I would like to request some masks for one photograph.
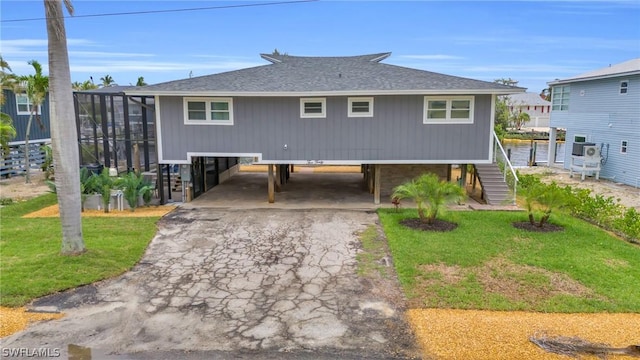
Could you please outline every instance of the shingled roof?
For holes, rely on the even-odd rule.
[[[640,74],[640,58],[636,58],[617,64],[591,71],[568,78],[564,79],[557,79],[547,83],[550,85],[562,84],[580,81],[584,81],[608,78],[613,77],[637,75]]]
[[[447,75],[421,70],[386,64],[379,62],[390,56],[390,52],[366,55],[342,57],[308,57],[284,55],[261,54],[262,58],[272,63],[267,65],[216,74],[173,81],[130,89],[125,93],[155,95],[246,95],[265,96],[326,95],[429,94],[475,94],[479,93],[506,94],[524,92],[524,88],[515,87],[489,82]]]

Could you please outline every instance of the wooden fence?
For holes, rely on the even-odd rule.
[[[0,162],[0,177],[4,178],[23,174],[25,171],[25,160],[24,158],[25,144],[19,145],[10,145],[8,151],[2,150]],[[45,144],[39,143],[31,143],[29,146],[29,167],[32,169],[39,169],[45,160],[46,154],[42,147]]]

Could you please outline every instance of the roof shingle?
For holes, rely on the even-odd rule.
[[[216,74],[173,81],[132,89],[136,93],[160,94],[165,93],[265,93],[306,93],[359,92],[370,91],[378,93],[384,92],[423,91],[459,92],[469,90],[469,92],[478,91],[497,94],[523,92],[523,88],[508,86],[496,83],[465,78],[381,63],[391,53],[379,53],[366,55],[343,57],[307,57],[284,55],[261,55],[265,59],[272,62],[272,64]]]

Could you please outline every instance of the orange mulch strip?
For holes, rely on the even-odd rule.
[[[127,209],[123,211],[113,210],[106,214],[103,210],[86,210],[82,213],[82,217],[150,217],[163,216],[175,209],[177,206],[151,206],[149,207],[142,207],[136,208],[133,212]],[[22,217],[25,218],[59,217],[59,209],[57,204],[56,204],[28,214]]]
[[[16,332],[23,330],[31,323],[38,321],[57,319],[61,318],[65,315],[61,313],[43,313],[27,312],[24,307],[16,308],[0,307],[0,338],[8,336]]]
[[[640,334],[637,329],[640,322],[640,314],[629,313],[625,314],[572,314],[486,311],[445,309],[412,309],[407,312],[408,318],[426,358],[445,359],[489,359],[493,360],[504,359],[567,359],[567,356],[548,353],[529,341],[531,336],[568,337],[577,337],[592,343],[603,343],[615,347],[625,347],[640,344]],[[608,358],[615,359],[632,358],[624,355],[609,355]],[[581,359],[599,359],[595,356],[586,355]]]

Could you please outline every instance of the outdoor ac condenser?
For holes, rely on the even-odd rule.
[[[589,145],[591,146],[584,146],[583,149],[583,157],[584,155],[586,161],[591,161],[593,162],[600,161],[600,153],[599,149],[595,146]]]

